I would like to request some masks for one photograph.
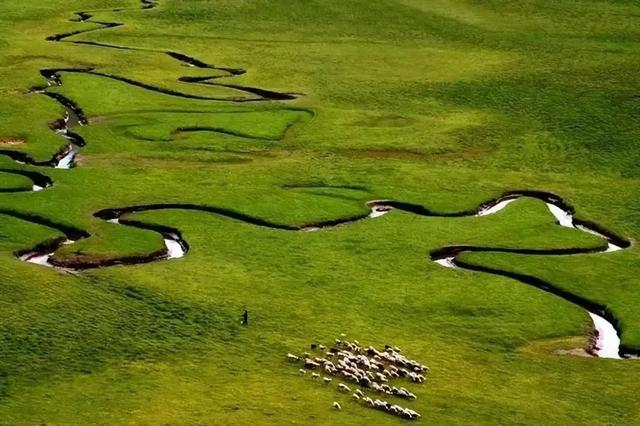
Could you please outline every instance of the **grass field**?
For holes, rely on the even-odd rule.
[[[55,250],[54,261],[107,261],[122,257],[144,257],[164,248],[159,232],[106,222],[93,215],[103,209],[152,204],[188,204],[213,207],[291,228],[368,214],[367,200],[393,199],[421,205],[438,214],[469,211],[509,190],[536,190],[556,193],[576,209],[576,217],[596,223],[633,243],[626,251],[555,256],[508,253],[464,253],[461,259],[479,265],[538,277],[565,291],[607,307],[617,317],[624,347],[640,350],[640,254],[634,244],[640,237],[640,5],[635,1],[353,0],[188,0],[64,0],[0,2],[0,267],[0,425],[67,424],[395,424],[409,422],[357,404],[335,387],[300,375],[285,354],[307,351],[310,342],[332,343],[340,334],[380,348],[389,343],[431,368],[425,384],[403,383],[417,395],[416,401],[393,400],[421,413],[420,424],[634,424],[640,420],[640,361],[603,359],[559,354],[589,345],[593,325],[584,308],[510,278],[442,267],[428,259],[433,250],[456,244],[513,249],[596,249],[604,243],[601,238],[558,225],[542,201],[521,199],[488,217],[425,217],[402,211],[314,232],[275,229],[201,211],[170,209],[133,213],[126,218],[180,231],[190,248],[184,258],[67,273],[20,260],[15,254],[64,236],[59,229],[24,219],[38,217],[86,232],[90,236]],[[46,86],[42,69],[58,69],[62,84],[45,88],[75,102],[89,122],[71,129],[86,141],[71,170],[17,163],[6,152],[26,154],[34,162],[47,162],[69,143],[50,126],[66,112],[60,103],[30,88]],[[51,177],[53,186],[34,193],[27,171]],[[189,66],[165,52],[179,52],[210,66]],[[294,99],[262,100],[254,88]],[[93,29],[54,42],[48,36]],[[77,22],[79,10],[93,15],[89,22]],[[239,323],[244,309],[251,315],[247,328]],[[95,21],[125,24],[106,29]]]

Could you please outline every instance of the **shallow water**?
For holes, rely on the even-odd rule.
[[[183,257],[186,253],[182,245],[179,241],[173,239],[165,238],[164,240],[167,251],[167,259],[174,259]]]
[[[439,264],[445,267],[454,269],[458,267],[457,266],[454,262],[454,257],[445,257],[447,258],[435,259],[434,262]]]
[[[609,321],[602,317],[591,312],[587,311],[594,323],[594,329],[597,336],[594,352],[598,357],[620,359],[619,353],[620,341],[617,330]],[[606,240],[607,240],[607,249],[602,252],[612,252],[622,250],[623,248],[611,242],[608,237],[595,230],[580,224],[574,224],[572,213],[552,203],[546,202],[548,209],[555,218],[560,226],[572,228],[595,235]],[[520,197],[499,200],[494,204],[482,208],[478,211],[477,216],[484,216],[498,212]],[[458,268],[455,262],[455,256],[432,260],[442,266],[453,269]]]
[[[376,218],[384,215],[390,211],[390,208],[381,206],[375,206],[371,208],[371,213],[369,214],[369,218]]]
[[[50,254],[28,255],[24,256],[20,259],[27,262],[37,264],[43,266],[49,267],[53,267],[53,266],[49,261],[50,257],[54,254],[52,253],[48,253]]]
[[[597,336],[595,351],[598,357],[607,358],[620,359],[619,352],[620,341],[617,332],[611,323],[602,317],[593,313],[589,312],[589,314],[593,321]]]
[[[614,244],[609,242],[607,247],[606,252],[613,252],[621,250],[623,250],[623,248]]]
[[[477,215],[479,216],[483,216],[496,213],[501,210],[514,201],[516,201],[516,198],[510,198],[512,199],[508,199],[502,200],[495,204],[490,206],[481,208],[478,212]]]
[[[55,166],[55,168],[62,169],[69,169],[73,166],[74,160],[76,153],[74,149],[73,148],[69,150],[69,152],[62,158],[61,158]]]
[[[550,211],[557,220],[560,226],[572,228],[574,227],[572,214],[555,205],[550,203],[545,203]]]

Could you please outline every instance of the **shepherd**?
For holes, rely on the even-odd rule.
[[[244,326],[247,326],[248,324],[248,310],[246,309],[243,311],[241,324]]]

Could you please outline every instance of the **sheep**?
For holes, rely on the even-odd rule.
[[[354,393],[353,392],[352,396],[354,400],[358,401],[360,400],[360,396],[358,394]]]
[[[304,369],[300,369],[298,370],[300,374],[306,374],[306,371]]]
[[[371,387],[372,382],[373,383],[368,377],[364,377],[360,379],[359,384],[364,387],[367,388]]]
[[[374,399],[374,404],[375,408],[382,409],[386,408],[386,405],[389,404],[385,401],[381,401],[383,400],[376,399],[375,401]]]
[[[316,379],[320,377],[321,376],[317,373],[312,373],[312,375],[311,375],[313,379]]]
[[[399,397],[406,398],[410,397],[409,396],[408,392],[407,392],[403,390],[396,390],[395,394]]]
[[[324,351],[326,348],[326,347],[327,346],[320,344],[318,346],[319,349]]]
[[[356,377],[352,374],[347,372],[343,372],[342,374],[344,377],[353,381],[356,381]]]
[[[408,408],[406,408],[405,411],[408,411],[412,416],[413,417],[419,418],[422,416],[417,412]]]
[[[315,349],[317,348],[317,344],[315,343],[311,343],[310,346],[311,349]]]
[[[334,401],[332,407],[337,410],[339,411],[343,408],[341,406],[338,402]]]
[[[350,392],[350,388],[345,384],[344,383],[340,383],[338,386],[338,389],[342,391]]]
[[[327,384],[331,382],[332,380],[332,378],[331,378],[325,376],[324,378],[323,376],[323,378],[324,383],[328,383]]]
[[[319,364],[315,362],[310,359],[306,358],[304,367],[310,369],[314,369],[320,366],[319,365]]]
[[[299,360],[300,358],[294,354],[288,353],[287,355],[287,359],[292,362],[300,361]]]
[[[379,355],[380,353],[375,347],[371,346],[369,346],[366,350],[369,355]]]
[[[356,389],[355,393],[359,395],[361,397],[365,396],[364,395],[363,393],[360,389]]]

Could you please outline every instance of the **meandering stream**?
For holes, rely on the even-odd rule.
[[[164,242],[164,248],[146,255],[100,260],[71,260],[54,256],[59,249],[91,236],[88,232],[51,221],[42,217],[9,210],[0,210],[2,214],[54,229],[62,233],[65,237],[42,243],[36,247],[16,253],[21,260],[67,272],[106,266],[145,263],[184,257],[190,248],[178,229],[133,220],[127,217],[138,212],[174,209],[205,212],[257,226],[285,231],[308,232],[326,230],[380,217],[394,210],[400,210],[422,216],[437,217],[466,217],[496,214],[519,198],[528,197],[544,201],[560,226],[569,227],[598,236],[606,243],[601,247],[585,249],[571,248],[554,250],[516,249],[460,245],[443,247],[430,253],[430,260],[444,267],[486,273],[510,278],[556,295],[585,309],[593,320],[596,337],[593,352],[602,358],[618,358],[629,355],[620,345],[618,320],[605,306],[561,289],[536,277],[472,264],[458,258],[465,252],[495,252],[558,256],[611,252],[626,249],[631,245],[628,241],[592,223],[574,219],[573,209],[555,194],[535,191],[508,192],[501,198],[484,203],[475,210],[443,214],[431,211],[423,206],[394,200],[376,200],[368,202],[369,212],[358,216],[296,226],[271,222],[236,211],[214,206],[188,204],[160,204],[132,206],[102,210],[94,213],[95,217],[111,222],[118,226],[128,226],[160,233]],[[170,96],[208,101],[243,102],[283,101],[295,99],[301,94],[286,93],[260,88],[220,82],[220,78],[230,78],[245,74],[245,70],[211,65],[182,53],[71,39],[80,34],[119,27],[123,23],[96,21],[90,12],[75,12],[74,22],[94,23],[97,27],[49,36],[46,40],[103,48],[154,52],[166,55],[188,66],[218,71],[217,75],[201,77],[179,77],[180,82],[200,85],[221,87],[242,94],[228,97],[195,95],[153,85],[121,76],[103,73],[92,68],[74,68],[42,69],[41,74],[47,86],[33,88],[32,92],[44,95],[59,103],[65,109],[65,117],[52,124],[52,129],[66,140],[65,147],[48,161],[37,161],[20,151],[2,149],[0,153],[21,164],[68,169],[74,167],[77,153],[85,144],[85,140],[71,129],[88,123],[83,111],[74,101],[56,92],[49,91],[50,87],[63,85],[63,73],[81,73],[117,81],[121,83]],[[45,175],[31,171],[0,170],[9,173],[21,174],[33,180],[32,192],[52,187],[53,181]],[[141,9],[150,10],[157,6],[156,0],[140,0]]]

